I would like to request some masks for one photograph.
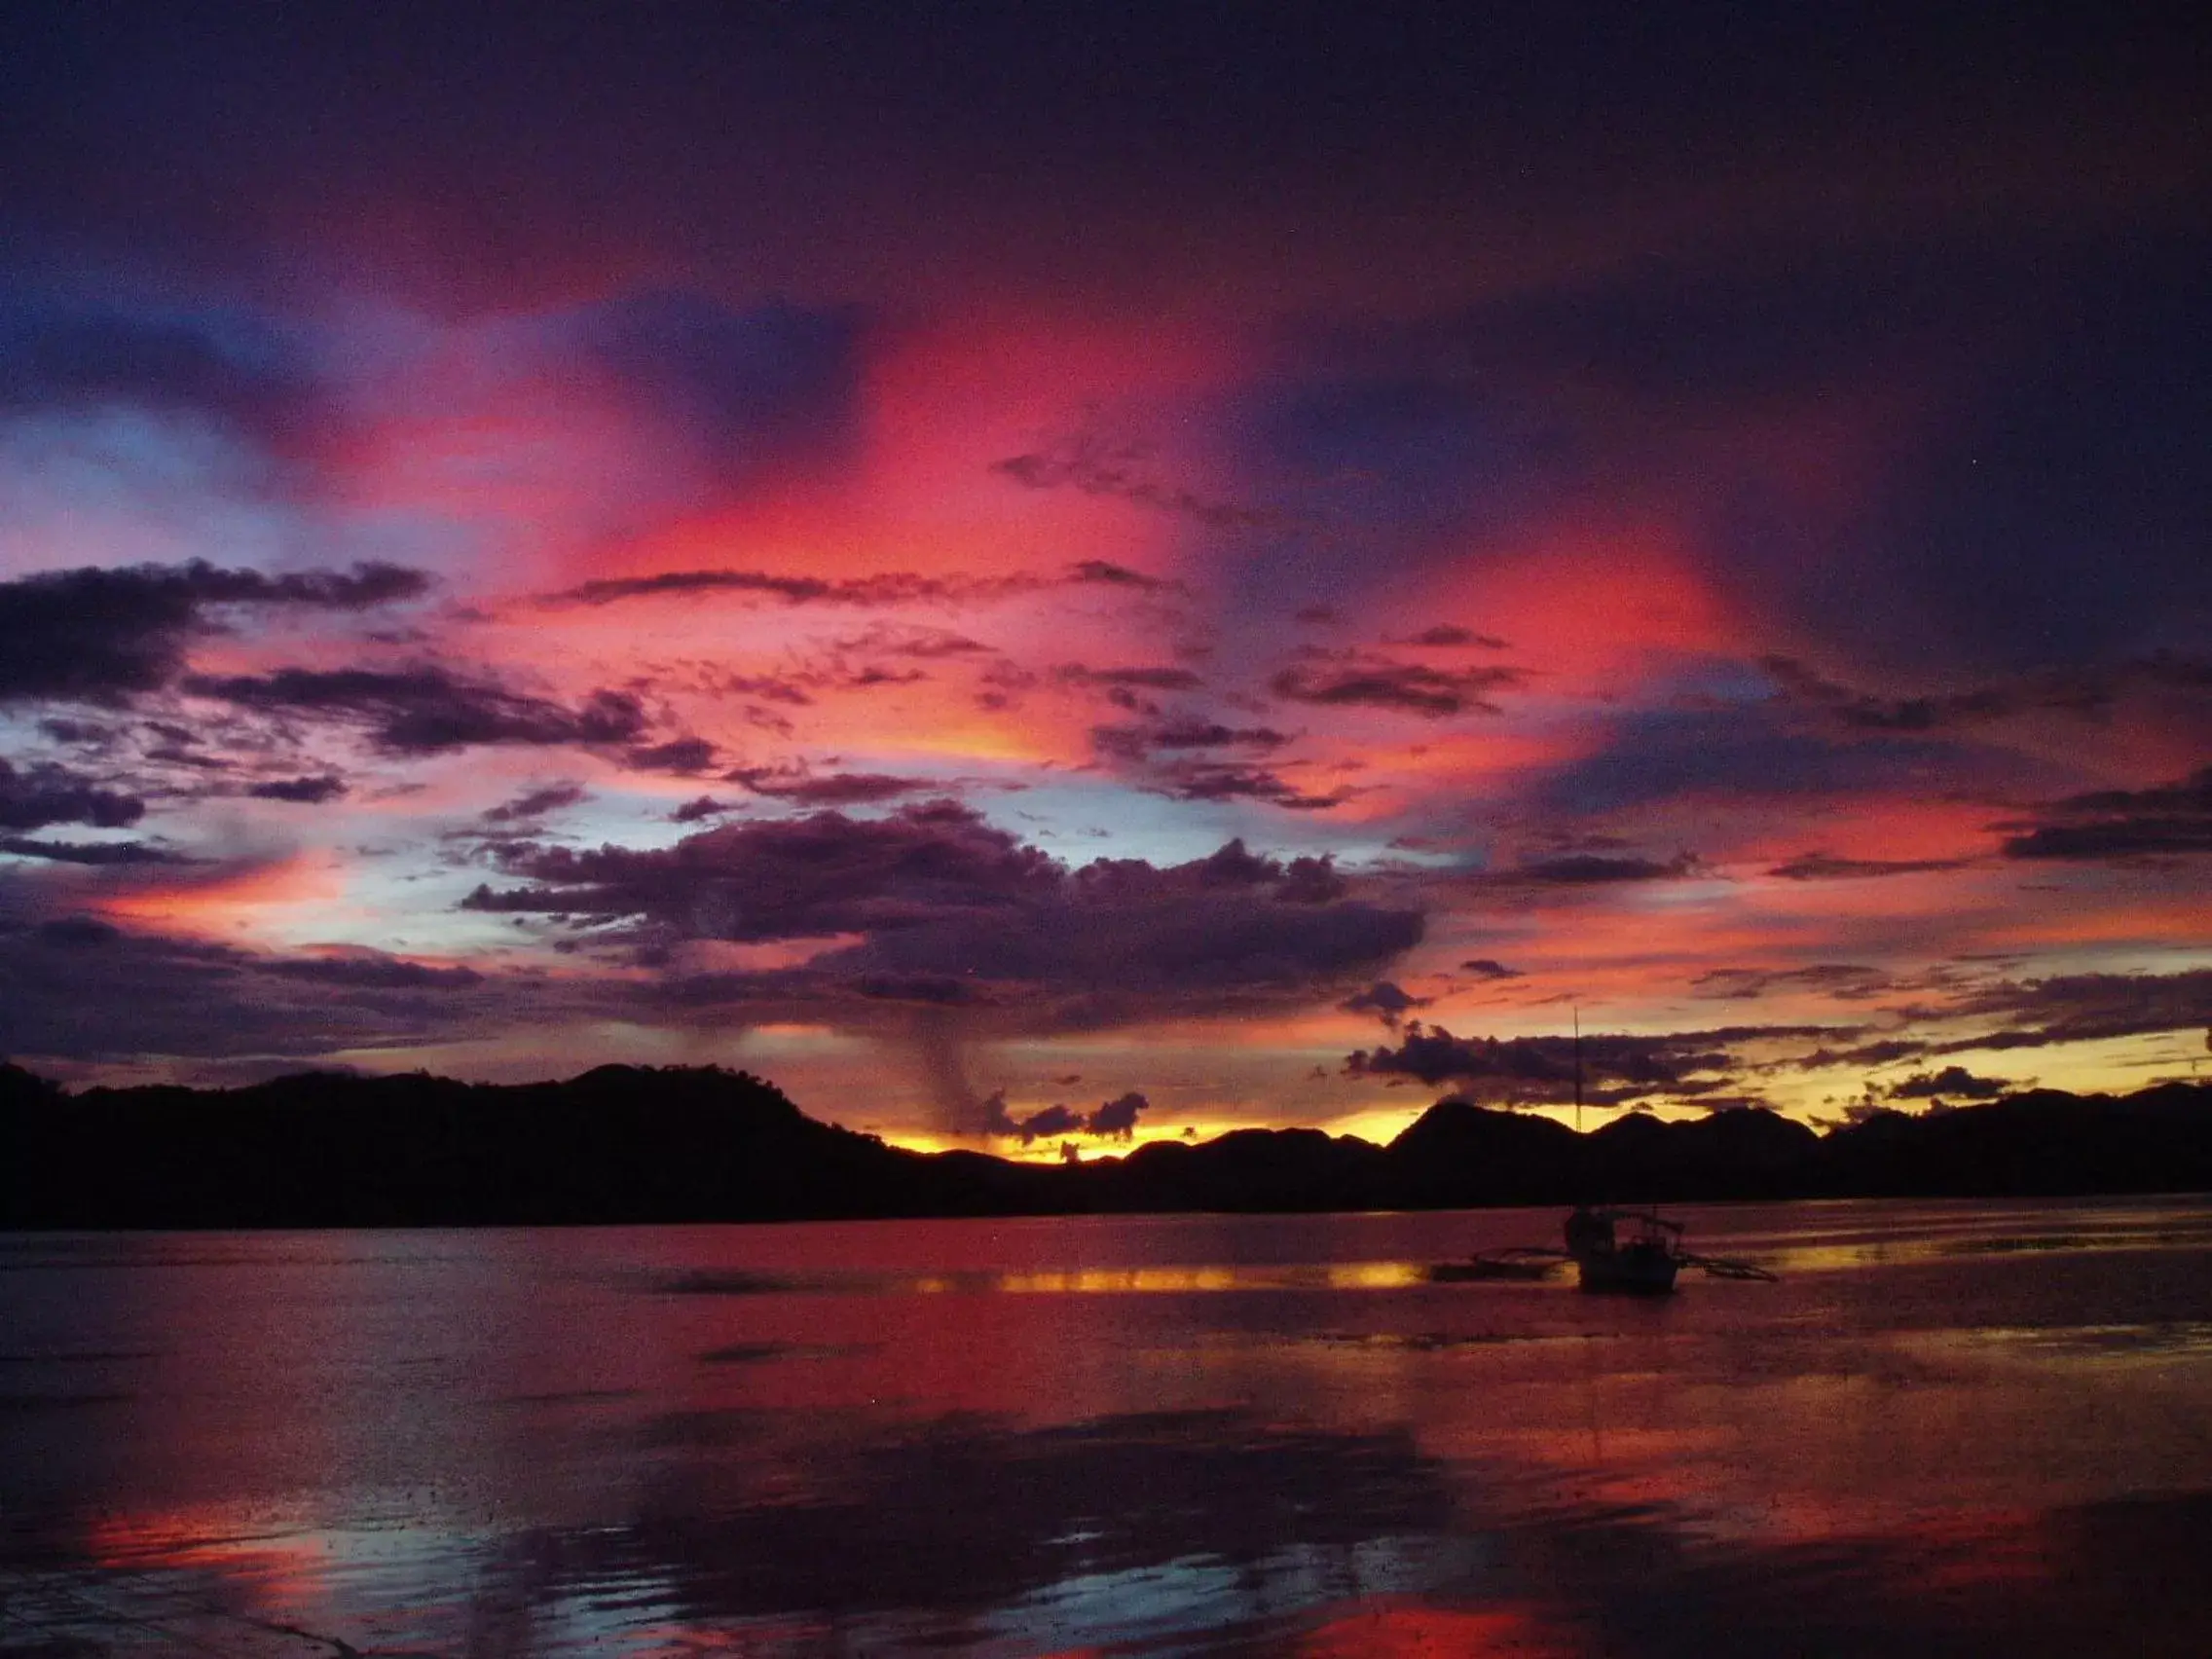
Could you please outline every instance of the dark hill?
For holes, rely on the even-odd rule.
[[[2020,1196],[2212,1190],[2212,1088],[2174,1083],[2122,1098],[2040,1091],[1915,1118],[1885,1112],[1825,1135],[1759,1109],[1673,1123],[1632,1114],[1583,1137],[1549,1120],[1447,1100],[1431,1108],[1385,1148],[1310,1129],[1239,1130],[1203,1144],[1153,1143],[1125,1158],[1066,1166],[1023,1165],[971,1152],[920,1155],[808,1118],[771,1084],[722,1069],[603,1067],[563,1083],[477,1086],[419,1074],[379,1078],[311,1073],[228,1091],[156,1088],[67,1091],[16,1067],[0,1065],[0,1226],[15,1228],[350,1226],[609,1223],[1188,1210],[1272,1211],[1538,1204],[1592,1198],[1675,1200],[1842,1196]]]
[[[2046,1196],[2093,1192],[2120,1193],[2212,1190],[2212,1088],[2175,1083],[2120,1098],[2038,1089],[1973,1107],[1915,1117],[1886,1112],[1822,1141],[1819,1173],[1829,1192],[1933,1196]]]
[[[1407,1207],[1460,1207],[1551,1201],[1572,1192],[1577,1183],[1581,1136],[1548,1119],[1482,1108],[1452,1099],[1433,1106],[1389,1144],[1395,1205]]]
[[[1242,1129],[1198,1145],[1164,1141],[1145,1146],[1118,1165],[1100,1166],[1101,1207],[1128,1210],[1304,1211],[1377,1208],[1391,1198],[1387,1153],[1356,1137],[1333,1137],[1313,1128]]]
[[[562,1084],[480,1087],[419,1074],[376,1079],[311,1073],[236,1090],[92,1089],[68,1098],[6,1089],[0,1212],[12,1226],[364,1226],[449,1223],[547,1223],[899,1214],[934,1204],[922,1159],[805,1117],[778,1089],[752,1076],[718,1071],[604,1067]]]

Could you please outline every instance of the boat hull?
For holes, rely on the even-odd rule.
[[[1679,1264],[1673,1254],[1630,1248],[1607,1252],[1594,1252],[1577,1256],[1578,1289],[1590,1293],[1658,1296],[1673,1293]]]

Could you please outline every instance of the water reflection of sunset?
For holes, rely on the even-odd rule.
[[[201,1570],[228,1585],[250,1590],[257,1601],[274,1608],[306,1609],[327,1601],[332,1558],[328,1541],[311,1531],[303,1532],[293,1519],[239,1504],[213,1504],[179,1510],[103,1513],[89,1519],[84,1538],[86,1553],[100,1567],[120,1571]]]
[[[1555,1213],[1063,1219],[546,1232],[126,1235],[0,1243],[11,1312],[0,1502],[48,1548],[51,1619],[141,1618],[166,1630],[311,1631],[369,1650],[462,1651],[473,1630],[535,1659],[589,1649],[644,1656],[723,1644],[1137,1653],[1234,1627],[1269,1652],[1638,1652],[1639,1595],[1664,1595],[1689,1637],[1871,1628],[1886,1650],[1915,1651],[1958,1629],[2005,1629],[2039,1658],[2099,1617],[2180,1658],[2198,1575],[2173,1571],[2161,1535],[2212,1477],[2194,1432],[2211,1396],[2201,1204],[2127,1202],[1738,1204],[1682,1211],[1701,1247],[1781,1266],[1778,1284],[1695,1280],[1665,1305],[1622,1304],[1557,1285],[1429,1284],[1419,1266],[1531,1237]]]
[[[1414,1655],[1456,1655],[1465,1659],[1572,1659],[1590,1651],[1587,1636],[1566,1627],[1557,1609],[1536,1605],[1457,1610],[1376,1599],[1302,1637],[1292,1650],[1302,1659],[1408,1659]]]

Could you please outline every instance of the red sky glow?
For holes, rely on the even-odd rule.
[[[1760,1102],[1811,1120],[1925,1101],[1947,1067],[1961,1098],[2041,1082],[2118,1090],[2198,1070],[2212,1014],[2212,608],[2202,151],[2187,143],[2188,88],[2114,25],[2045,52],[1944,37],[1900,77],[1871,44],[1777,33],[1763,88],[1676,44],[1456,35],[1421,46],[1193,31],[1088,55],[1048,27],[951,41],[916,16],[863,51],[823,22],[677,6],[649,30],[607,15],[559,38],[458,31],[420,83],[379,75],[393,40],[339,16],[279,41],[207,18],[87,57],[25,38],[11,56],[26,89],[0,214],[0,1052],[67,1080],[235,1082],[315,1065],[535,1078],[610,1060],[717,1062],[769,1075],[812,1113],[909,1142],[1052,1156],[1256,1123],[1387,1132],[1444,1094],[1567,1111],[1546,1041],[1580,1023],[1621,1047],[1589,1080],[1597,1108],[1684,1114]],[[163,66],[185,50],[227,70],[206,88]]]

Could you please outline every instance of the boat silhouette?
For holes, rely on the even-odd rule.
[[[1564,1246],[1519,1245],[1487,1250],[1460,1261],[1431,1265],[1425,1275],[1433,1282],[1483,1280],[1540,1280],[1566,1260],[1575,1263],[1578,1288],[1583,1292],[1655,1296],[1672,1294],[1681,1268],[1694,1267],[1714,1276],[1773,1282],[1774,1273],[1751,1263],[1693,1255],[1683,1245],[1684,1224],[1661,1215],[1654,1205],[1595,1205],[1579,1200],[1565,1220]],[[1583,1080],[1577,1010],[1573,1030],[1575,1129],[1582,1133]]]
[[[1614,1206],[1596,1208],[1578,1204],[1566,1220],[1567,1254],[1576,1263],[1579,1288],[1584,1291],[1651,1295],[1671,1294],[1679,1269],[1693,1260],[1681,1246],[1683,1224],[1659,1215],[1654,1208]]]

